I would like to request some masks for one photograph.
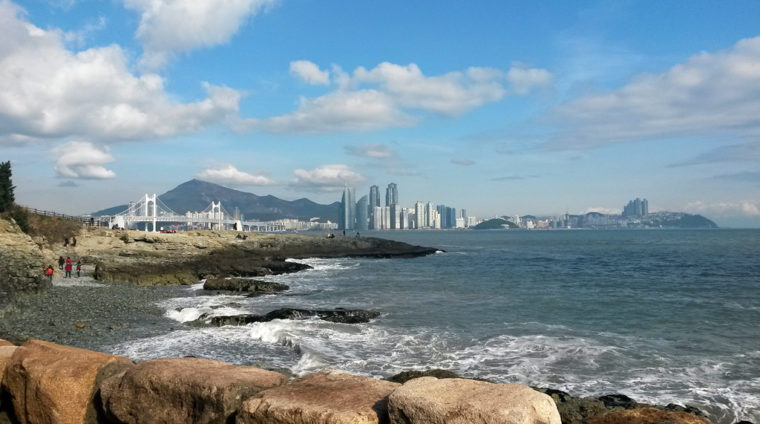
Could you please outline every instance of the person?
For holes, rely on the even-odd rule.
[[[65,277],[67,278],[71,278],[72,266],[72,262],[69,256],[66,260],[65,271]]]
[[[64,265],[65,261],[63,257],[61,256],[60,255],[58,261],[59,269],[62,270],[63,270]]]
[[[45,272],[46,278],[47,276],[52,283],[53,273],[54,273],[53,266],[51,265],[49,265],[46,270]]]
[[[71,242],[72,247],[76,247],[77,243],[76,237],[72,237],[72,244]]]
[[[81,275],[82,266],[81,264],[81,260],[78,260],[76,264],[76,267],[77,277],[80,277]]]
[[[69,244],[69,238],[67,238],[69,237],[65,238],[64,243],[64,247],[67,247]]]

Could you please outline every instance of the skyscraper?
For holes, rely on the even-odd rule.
[[[341,204],[341,218],[340,227],[344,230],[351,230],[355,229],[355,223],[356,221],[355,212],[354,191],[352,187],[346,186],[344,189]]]
[[[385,206],[391,206],[399,203],[398,198],[398,189],[396,183],[390,183],[386,190],[386,195]]]
[[[369,204],[370,210],[377,206],[381,206],[381,204],[379,194],[379,188],[377,185],[373,185],[370,187],[369,198]]]
[[[356,206],[356,230],[361,231],[368,231],[368,196],[364,195],[357,201]]]

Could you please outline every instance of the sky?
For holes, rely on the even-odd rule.
[[[140,198],[144,193],[162,193],[194,177],[260,195],[270,194],[289,200],[305,197],[324,204],[339,201],[344,185],[354,186],[358,197],[369,192],[369,186],[397,183],[402,207],[422,200],[455,207],[484,218],[507,214],[619,213],[633,197],[648,198],[651,211],[680,211],[702,214],[727,227],[760,227],[760,1],[461,1],[201,0],[0,0],[0,161],[11,160],[18,204],[73,214],[87,213]]]

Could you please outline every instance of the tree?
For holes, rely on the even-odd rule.
[[[12,174],[10,161],[0,163],[0,212],[8,211],[14,203],[15,200],[14,195],[14,190],[15,188],[12,184]]]

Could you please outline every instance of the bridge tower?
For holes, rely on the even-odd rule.
[[[222,228],[222,219],[223,219],[221,207],[221,201],[214,203],[212,200],[211,207],[212,218],[218,220],[217,229],[221,230]]]
[[[157,223],[157,195],[154,193],[151,197],[146,193],[143,199],[144,205],[144,216],[148,217],[149,216],[153,216],[152,223],[152,232],[156,233]],[[148,232],[148,224],[146,221],[145,227],[145,231]]]

